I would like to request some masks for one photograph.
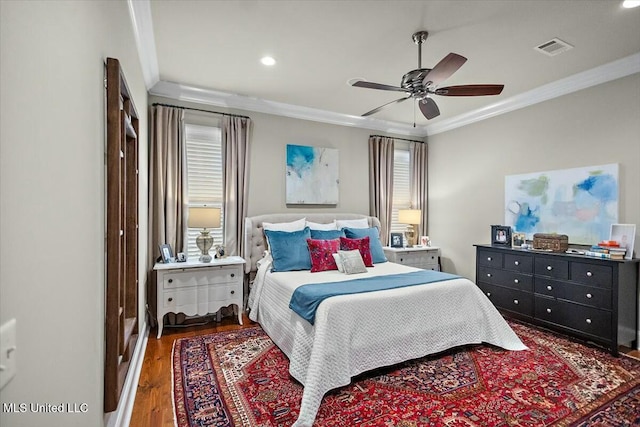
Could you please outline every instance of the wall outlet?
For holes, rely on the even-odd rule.
[[[0,389],[3,389],[8,382],[16,375],[16,361],[17,357],[16,334],[16,318],[9,320],[0,327]]]

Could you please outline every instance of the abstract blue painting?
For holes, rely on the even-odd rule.
[[[611,225],[618,222],[618,164],[604,165],[507,176],[505,180],[505,224],[513,227],[514,231],[526,233],[528,239],[532,239],[534,233],[556,233],[569,235],[569,243],[580,244],[592,244],[608,239]]]
[[[339,165],[338,150],[336,149],[296,145],[286,145],[286,204],[303,204],[334,205],[338,204],[339,196]]]

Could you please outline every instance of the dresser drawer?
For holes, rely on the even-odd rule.
[[[569,264],[567,260],[548,258],[550,257],[536,257],[535,262],[534,271],[537,276],[543,276],[558,279],[565,280],[569,278]]]
[[[203,269],[200,271],[195,271],[192,269],[188,271],[174,271],[163,274],[163,289],[172,289],[186,287],[203,286],[208,285],[230,283],[235,282],[242,279],[241,269],[233,266],[222,266]]]
[[[598,308],[608,309],[612,309],[612,295],[610,290],[601,288],[589,287],[565,282],[555,281],[550,279],[540,278],[535,278],[535,293],[554,298],[562,299],[587,305]]]
[[[513,289],[505,288],[485,283],[477,283],[480,288],[494,305],[498,308],[518,313],[524,315],[529,316],[533,316],[533,294]]]
[[[226,304],[236,303],[237,297],[240,296],[240,304],[242,297],[242,291],[240,283],[235,285],[220,285],[189,288],[163,291],[163,306],[167,309],[172,309],[171,311],[183,312],[193,314],[192,310],[185,310],[186,307],[202,305],[206,305],[211,302],[223,302],[230,301]],[[206,314],[206,311],[197,314]]]
[[[482,250],[477,251],[477,263],[482,266],[497,268],[502,268],[503,262],[503,255],[501,252]]]
[[[485,267],[481,267],[478,269],[479,273],[477,280],[491,284],[499,285],[523,291],[533,292],[533,279],[531,275]]]
[[[611,313],[607,311],[566,302],[539,296],[535,296],[535,315],[538,319],[574,329],[587,334],[607,339],[611,337]]]
[[[533,274],[533,256],[526,254],[504,254],[504,269],[518,272],[522,273]]]
[[[571,263],[571,280],[580,283],[591,286],[608,288],[609,290],[612,286],[612,269],[610,266],[602,265],[598,265],[576,262]]]

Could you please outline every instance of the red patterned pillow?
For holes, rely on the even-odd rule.
[[[340,250],[353,250],[357,249],[359,250],[366,267],[373,267],[372,258],[370,248],[370,240],[368,236],[361,238],[352,238],[340,237]]]
[[[310,272],[317,272],[329,270],[337,270],[338,268],[332,253],[337,253],[340,248],[340,240],[336,239],[329,240],[307,239],[307,242],[311,259],[312,266]]]

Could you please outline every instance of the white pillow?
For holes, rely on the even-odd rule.
[[[353,228],[369,228],[368,219],[366,218],[360,218],[362,219],[342,220],[338,220],[336,221],[337,225],[337,229],[341,229],[346,227]]]
[[[306,222],[306,226],[307,226],[312,230],[336,230],[337,228],[335,219],[333,222],[329,223],[318,223],[307,221]]]
[[[263,230],[280,231],[291,232],[303,230],[306,225],[306,218],[302,218],[302,219],[290,222],[284,223],[273,223],[263,222]]]
[[[343,268],[343,272],[346,274],[367,273],[367,269],[365,265],[360,251],[357,248],[356,250],[346,251],[338,250],[338,254],[341,259],[341,263]]]
[[[344,269],[341,256],[337,253],[333,253],[332,255],[335,261],[339,272],[343,273],[344,271]]]

